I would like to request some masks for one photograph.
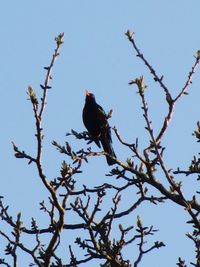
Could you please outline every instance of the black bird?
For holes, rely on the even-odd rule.
[[[95,97],[94,94],[90,93],[89,90],[86,90],[86,94],[85,105],[83,109],[83,113],[82,116],[84,124],[88,131],[90,136],[100,149],[101,144],[105,152],[107,152],[110,156],[115,157],[116,157],[112,145],[111,131],[108,123],[106,114],[102,107],[96,103]],[[107,161],[108,165],[112,165],[116,162],[113,159],[108,156],[106,156]]]

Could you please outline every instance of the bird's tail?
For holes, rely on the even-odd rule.
[[[108,153],[111,156],[116,158],[115,152],[114,152],[111,141],[106,138],[102,138],[101,141],[104,151]],[[112,158],[106,155],[106,158],[108,165],[112,165],[116,163]]]

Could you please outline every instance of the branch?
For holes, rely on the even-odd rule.
[[[44,85],[41,85],[41,87],[43,90],[43,95],[41,101],[42,99],[41,108],[39,114],[39,120],[43,119],[42,118],[43,113],[45,108],[46,102],[47,93],[48,89],[50,89],[49,83],[52,78],[51,72],[54,65],[54,63],[56,59],[59,55],[59,50],[61,45],[63,44],[64,40],[64,33],[60,33],[55,39],[57,45],[55,49],[55,51],[52,57],[52,59],[49,66],[44,68],[46,71],[47,69],[46,77],[44,83]]]
[[[37,149],[37,154],[36,159],[29,156],[26,153],[20,154],[20,152],[14,144],[15,153],[16,152],[18,156],[19,154],[25,158],[35,162],[37,167],[38,173],[44,185],[49,192],[56,208],[59,214],[59,218],[55,228],[55,230],[47,248],[45,253],[44,260],[46,266],[49,266],[51,256],[54,248],[55,248],[57,240],[59,239],[60,231],[62,230],[64,223],[64,209],[59,202],[58,198],[54,189],[49,182],[43,171],[42,162],[42,147],[43,139],[42,118],[46,104],[47,91],[50,89],[49,83],[52,78],[51,74],[54,63],[56,59],[59,55],[59,49],[63,43],[64,33],[61,34],[60,33],[56,39],[55,37],[56,44],[56,48],[53,55],[49,66],[44,68],[47,70],[46,77],[44,83],[45,84],[40,86],[43,90],[43,95],[41,99],[41,106],[39,109],[39,103],[36,94],[33,90],[31,86],[29,86],[28,91],[29,98],[32,104],[35,120],[36,127]]]
[[[154,79],[154,81],[158,82],[161,88],[162,88],[166,95],[166,100],[169,106],[169,110],[167,116],[166,116],[160,131],[157,137],[155,138],[157,143],[160,143],[163,136],[167,129],[170,122],[172,118],[175,103],[184,95],[192,82],[192,79],[196,69],[199,64],[200,60],[200,54],[198,50],[197,53],[195,57],[195,61],[188,75],[188,77],[185,83],[185,84],[179,94],[173,99],[170,93],[170,91],[167,87],[163,82],[163,76],[159,77],[155,70],[145,57],[140,51],[138,47],[135,42],[134,33],[129,30],[126,33],[126,35],[137,53],[137,56],[142,60],[149,70],[152,75]],[[130,84],[134,83],[134,81],[132,81],[128,84]]]
[[[182,89],[180,93],[175,97],[174,102],[176,102],[179,98],[185,94],[186,94],[186,91],[189,87],[192,82],[192,79],[197,67],[198,66],[200,61],[200,57],[198,53],[200,51],[198,51],[196,56],[195,57],[195,61],[192,67],[190,73],[189,71],[188,77],[185,83],[185,84]]]
[[[134,37],[134,33],[129,30],[126,33],[126,35],[131,43],[133,47],[137,53],[137,56],[142,60],[149,70],[152,75],[154,79],[154,81],[158,82],[161,87],[164,91],[170,103],[172,100],[172,98],[167,87],[163,82],[163,76],[159,77],[156,72],[155,70],[150,64],[144,56],[140,51],[137,45],[136,44]]]

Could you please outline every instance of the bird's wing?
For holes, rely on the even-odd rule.
[[[98,105],[98,124],[100,125],[101,131],[101,136],[108,139],[111,143],[112,142],[111,133],[110,127],[108,123],[107,116],[105,112],[102,107]]]
[[[98,108],[93,106],[92,107],[87,105],[85,105],[82,116],[84,124],[87,129],[90,136],[100,149],[101,145],[99,140],[101,133],[100,128],[98,122]]]

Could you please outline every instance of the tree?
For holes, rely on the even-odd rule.
[[[200,51],[197,51],[194,62],[183,87],[174,98],[162,79],[140,51],[135,41],[135,34],[128,29],[126,35],[137,55],[148,69],[154,80],[160,87],[165,96],[165,104],[168,108],[166,115],[158,131],[154,129],[149,114],[148,104],[145,95],[147,87],[142,76],[130,81],[130,85],[135,87],[140,98],[145,129],[149,137],[149,142],[143,151],[138,147],[139,137],[134,143],[127,143],[120,135],[117,129],[113,127],[113,131],[117,137],[120,144],[126,147],[131,151],[132,157],[123,162],[116,158],[112,158],[116,163],[107,176],[113,179],[108,182],[92,188],[83,185],[82,189],[76,188],[76,180],[81,171],[83,164],[87,164],[90,157],[106,156],[112,157],[107,152],[93,152],[90,147],[75,151],[67,140],[64,146],[53,140],[52,145],[64,156],[61,164],[60,173],[57,178],[51,178],[46,175],[43,166],[43,130],[42,126],[44,113],[47,102],[47,95],[50,88],[51,74],[55,61],[60,53],[60,49],[64,39],[64,34],[59,34],[56,38],[56,47],[49,66],[45,67],[46,73],[45,82],[41,85],[42,95],[40,99],[30,85],[27,93],[32,106],[36,130],[37,152],[35,156],[31,155],[13,143],[14,154],[17,159],[22,159],[35,166],[41,183],[48,193],[48,203],[43,200],[40,204],[40,209],[44,212],[48,219],[47,227],[39,227],[39,218],[32,218],[31,227],[24,225],[20,211],[15,219],[10,213],[9,207],[5,205],[2,196],[0,203],[0,216],[4,226],[0,226],[0,237],[6,241],[5,257],[0,259],[1,266],[18,266],[18,255],[22,253],[30,255],[30,266],[78,266],[82,264],[98,264],[102,266],[122,267],[139,266],[144,256],[152,251],[166,246],[163,241],[155,241],[147,245],[146,244],[151,235],[155,235],[157,231],[153,225],[147,226],[142,220],[142,216],[137,216],[137,220],[129,225],[123,221],[127,217],[131,223],[133,214],[142,204],[148,203],[152,205],[164,205],[167,200],[181,207],[183,212],[187,213],[191,219],[187,222],[191,225],[191,233],[187,233],[187,237],[193,242],[196,257],[190,265],[195,266],[200,266],[199,232],[200,228],[199,217],[200,205],[197,199],[199,192],[194,192],[191,199],[187,198],[183,189],[183,182],[178,180],[180,175],[196,176],[199,181],[200,165],[200,156],[194,156],[187,170],[168,168],[165,162],[165,148],[162,141],[167,132],[170,123],[173,118],[174,109],[178,101],[186,94],[200,60]],[[73,130],[66,135],[90,143],[91,139],[87,132],[78,132]],[[137,200],[131,201],[122,211],[121,206],[124,195],[131,191],[137,196]],[[124,252],[127,246],[133,246],[135,254],[129,257]],[[200,142],[200,122],[192,135]],[[176,263],[179,267],[187,266],[181,254]],[[67,232],[73,233],[75,244],[68,242]],[[84,253],[79,256],[75,247],[79,247]],[[75,219],[69,224],[67,220],[71,216]],[[60,254],[60,249],[65,250],[67,255]],[[24,235],[29,241],[28,246],[24,239]],[[152,195],[151,188],[155,189]],[[107,115],[110,117],[112,112]]]

